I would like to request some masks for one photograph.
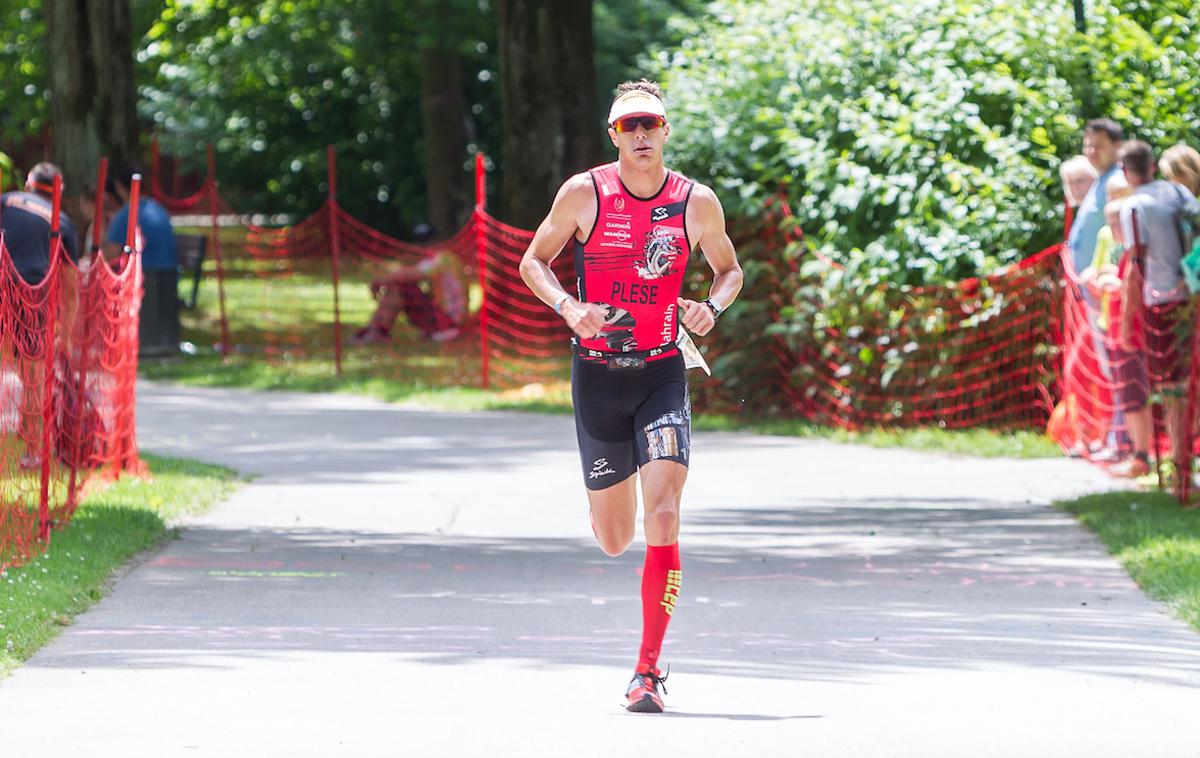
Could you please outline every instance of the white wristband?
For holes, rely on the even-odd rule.
[[[570,294],[563,294],[553,305],[552,307],[556,314],[561,316],[563,303],[570,298]]]

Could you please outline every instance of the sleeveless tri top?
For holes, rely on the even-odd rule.
[[[582,348],[606,352],[646,351],[673,344],[678,332],[678,299],[690,253],[690,245],[685,226],[685,212],[694,182],[671,170],[658,193],[648,198],[635,197],[619,180],[616,162],[589,170],[597,194],[598,214],[588,238],[582,243],[575,239],[575,258],[579,301],[610,305],[605,326],[596,338],[578,340]]]

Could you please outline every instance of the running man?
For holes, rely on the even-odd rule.
[[[640,472],[647,548],[642,578],[643,634],[638,662],[627,692],[627,709],[637,712],[662,712],[660,687],[664,679],[657,665],[665,632],[679,597],[682,576],[678,542],[680,501],[690,459],[690,406],[684,359],[676,340],[681,338],[680,325],[703,337],[740,292],[744,278],[726,229],[722,206],[711,189],[664,167],[663,150],[671,132],[658,84],[643,80],[621,84],[610,110],[608,135],[618,151],[618,161],[573,176],[563,184],[520,263],[521,276],[533,292],[563,318],[573,332],[572,392],[579,446],[593,529],[601,549],[610,556],[621,555],[633,541],[637,511],[637,479]],[[680,297],[687,261],[694,245],[701,249],[715,276],[707,299],[700,303]],[[572,239],[577,276],[578,298],[564,291],[549,265]]]

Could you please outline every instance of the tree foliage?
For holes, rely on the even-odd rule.
[[[621,82],[651,75],[654,70],[653,55],[658,51],[677,47],[684,40],[685,26],[670,21],[680,17],[698,17],[704,13],[705,0],[595,0],[594,7],[595,59],[597,82],[597,102],[600,108],[596,121],[598,128],[603,128],[616,86]]]
[[[354,213],[389,231],[402,233],[424,217],[427,180],[420,117],[420,49],[431,46],[457,53],[462,59],[468,153],[448,171],[470,171],[473,151],[484,149],[494,172],[488,187],[494,194],[502,184],[504,160],[499,150],[502,130],[494,5],[488,0],[354,0],[336,5],[309,0],[133,0],[140,116],[145,137],[158,136],[164,152],[183,160],[183,170],[203,172],[206,143],[215,144],[222,190],[241,209],[302,215],[317,207],[325,196],[325,144],[338,147],[340,201]],[[37,151],[22,147],[49,129],[50,113],[45,64],[45,28],[39,0],[14,0],[0,5],[0,145],[32,159]],[[675,13],[695,12],[702,0],[595,0],[598,109],[606,112],[613,85],[640,73],[645,51],[677,40],[666,20]],[[596,112],[597,134],[603,127],[603,113]]]
[[[1195,99],[1198,63],[1111,6],[1098,2],[1091,36],[1076,36],[1069,4],[1039,0],[914,0],[881,4],[870,0],[804,0],[786,5],[724,0],[713,4],[710,18],[687,23],[688,35],[681,48],[657,58],[671,98],[673,155],[698,177],[711,180],[734,215],[754,216],[771,193],[783,192],[796,209],[811,245],[846,268],[830,275],[831,287],[847,282],[860,292],[880,284],[923,285],[986,274],[1057,239],[1061,231],[1057,164],[1079,149],[1082,101],[1091,62],[1102,107],[1141,135],[1161,143],[1178,139],[1197,118]],[[1154,29],[1174,29],[1176,22],[1154,21]]]
[[[6,0],[0,7],[0,115],[0,145],[18,146],[25,140],[42,132],[46,125],[49,111],[47,103],[45,58],[39,51],[44,41],[45,27],[38,0]]]
[[[750,377],[767,376],[773,357],[763,334],[785,334],[798,361],[791,380],[803,392],[818,386],[813,367],[835,364],[839,380],[850,387],[885,387],[902,377],[909,387],[924,386],[950,357],[948,301],[971,316],[953,328],[986,334],[989,320],[1028,305],[985,280],[956,288],[919,289],[987,275],[1061,238],[1061,191],[1056,166],[1080,149],[1083,119],[1100,115],[1116,116],[1131,133],[1163,147],[1181,138],[1200,118],[1195,101],[1200,72],[1194,52],[1195,11],[1180,2],[1181,16],[1160,13],[1172,2],[1140,2],[1129,12],[1101,0],[1093,5],[1088,35],[1076,34],[1070,4],[1040,0],[911,0],[879,3],[872,0],[800,0],[789,5],[720,0],[705,19],[682,19],[683,43],[657,57],[674,128],[668,148],[671,162],[715,187],[728,212],[756,233],[741,237],[748,283],[743,298],[721,321],[719,370],[739,379],[723,389],[729,402],[752,395],[759,411],[770,410],[781,398]],[[794,208],[807,239],[785,248],[768,228],[780,222],[765,212],[765,202],[777,194]],[[1028,303],[1044,302],[1053,293],[1030,290]],[[899,402],[889,410],[900,419],[909,409]],[[834,399],[848,404],[859,402],[852,392]],[[1098,111],[1082,112],[1090,100]],[[763,307],[777,297],[778,309]]]
[[[386,231],[402,231],[423,218],[425,212],[419,89],[419,47],[424,34],[451,34],[477,84],[468,94],[474,116],[496,111],[496,99],[486,67],[477,65],[489,52],[491,43],[476,3],[458,0],[435,16],[431,2],[394,3],[389,0],[354,0],[333,4],[312,0],[269,0],[265,2],[186,2],[170,0],[149,31],[141,58],[152,73],[152,83],[143,90],[142,112],[154,121],[165,151],[202,160],[204,142],[215,143],[221,177],[235,177],[224,186],[241,190],[239,200],[250,209],[304,214],[318,206],[326,191],[325,144],[333,144],[339,152],[339,198],[344,205]],[[474,148],[487,136],[476,127]],[[464,171],[469,156],[463,156],[463,165],[446,169]],[[474,20],[474,27],[453,19]]]

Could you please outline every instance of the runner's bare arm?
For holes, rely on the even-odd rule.
[[[534,294],[550,307],[562,300],[561,315],[572,330],[582,338],[593,338],[604,324],[606,309],[599,305],[580,302],[564,290],[550,267],[551,263],[581,228],[580,220],[595,216],[596,208],[595,191],[589,174],[583,173],[576,175],[563,184],[554,201],[550,212],[539,226],[520,264],[521,277]]]
[[[738,261],[733,244],[726,231],[724,212],[719,200],[710,188],[701,184],[696,184],[688,207],[687,228],[694,245],[699,246],[714,274],[714,279],[709,292],[709,298],[717,302],[723,309],[729,307],[739,294],[743,283],[743,273]],[[693,301],[680,298],[679,303],[682,313],[682,323],[686,328],[700,336],[707,334],[715,325],[715,316],[707,306]]]

